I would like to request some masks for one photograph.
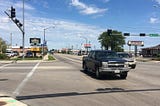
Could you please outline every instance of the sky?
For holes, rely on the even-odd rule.
[[[142,37],[139,36],[140,33],[146,33],[147,35],[152,34],[160,34],[160,0],[24,0],[26,5],[24,6],[25,10],[24,14],[25,18],[25,22],[24,26],[25,32],[25,46],[29,46],[29,38],[41,38],[41,42],[43,42],[44,36],[44,30],[45,28],[45,39],[47,40],[47,44],[49,49],[57,49],[73,47],[75,49],[81,49],[83,44],[87,41],[88,43],[90,42],[92,46],[92,49],[100,49],[100,44],[98,40],[99,35],[108,29],[111,29],[119,31],[123,33],[130,33],[130,37],[126,37],[126,43],[129,41],[144,41],[144,47],[138,47],[141,48],[155,46],[160,44],[160,37],[152,37],[148,36]],[[0,37],[1,37],[10,44],[11,40],[14,47],[15,45],[22,46],[22,33],[18,28],[8,17],[4,12],[5,11],[9,13],[9,11],[12,5],[16,10],[16,18],[22,23],[23,15],[22,6],[23,8],[22,0],[0,0]],[[129,46],[125,45],[124,47],[127,51],[128,47]],[[12,41],[11,39],[11,33],[12,34]]]

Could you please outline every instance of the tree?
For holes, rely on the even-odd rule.
[[[2,53],[6,52],[6,50],[7,46],[6,41],[4,41],[1,37],[0,40],[0,53]]]
[[[125,43],[125,38],[122,34],[122,32],[119,32],[115,30],[112,30],[111,34],[107,31],[102,33],[102,35],[101,33],[98,39],[101,44],[101,47],[104,48],[106,49],[104,50],[109,50],[109,48],[114,51],[119,52],[124,51],[123,46]]]

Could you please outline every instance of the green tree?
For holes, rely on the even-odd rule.
[[[109,50],[110,47],[111,49],[112,50],[117,52],[121,52],[124,51],[123,46],[125,43],[125,38],[122,34],[122,32],[119,32],[115,30],[112,30],[111,34],[110,35],[108,31],[104,32],[101,34],[100,35],[98,39],[101,44],[101,47],[104,48],[106,49],[104,50]]]
[[[4,41],[1,37],[0,39],[0,53],[5,53],[6,51],[7,46],[6,41]]]

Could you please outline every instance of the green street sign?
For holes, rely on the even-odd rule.
[[[160,35],[158,34],[149,34],[150,37],[160,37]]]

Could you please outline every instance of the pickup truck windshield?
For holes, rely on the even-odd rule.
[[[96,57],[100,59],[105,58],[119,58],[119,57],[116,52],[109,52],[103,51],[105,52],[98,52],[96,56]]]

